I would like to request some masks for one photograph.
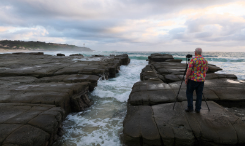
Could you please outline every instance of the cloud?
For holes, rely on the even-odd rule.
[[[203,36],[204,34],[208,35],[208,39],[205,39],[211,41],[213,38],[215,41],[220,40],[237,40],[237,39],[232,37],[232,36],[236,36],[240,34],[241,34],[241,30],[245,28],[244,23],[245,23],[245,19],[241,19],[240,17],[228,16],[222,15],[218,15],[212,16],[206,15],[204,16],[194,20],[188,20],[186,23],[188,30],[188,34],[196,34],[197,37]],[[218,38],[222,38],[223,39],[218,39]]]
[[[0,1],[0,39],[18,39],[46,41],[54,40],[57,43],[74,43],[81,46],[85,42],[92,46],[107,49],[120,44],[122,48],[131,46],[140,49],[140,48],[147,49],[146,47],[153,46],[159,50],[162,45],[172,49],[175,46],[193,46],[199,44],[209,46],[218,44],[221,47],[226,47],[230,45],[244,46],[243,40],[244,34],[245,10],[243,10],[245,3],[238,0],[234,1],[226,0],[207,0],[203,1],[189,0],[154,0],[99,0],[69,0],[71,1],[61,0],[10,0],[6,1]]]
[[[122,16],[127,16],[127,18],[140,18],[157,14],[166,13],[170,13],[172,12],[190,8],[201,8],[216,4],[221,4],[230,1],[228,0],[207,0],[203,1],[189,0],[171,0],[173,1],[165,0],[154,0],[156,1],[148,0],[126,0],[122,1],[118,0],[99,0],[101,1],[93,0],[88,1],[84,0],[72,0],[68,1],[64,0],[34,0],[36,1],[30,0],[9,0],[7,1],[1,1],[1,5],[11,8],[7,9],[21,16],[50,17],[64,17],[75,18],[77,17],[81,19],[108,18],[114,18],[119,16],[124,17]]]

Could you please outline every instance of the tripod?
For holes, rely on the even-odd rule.
[[[182,79],[181,84],[178,91],[175,102],[174,101],[173,110],[174,110],[175,105],[178,99],[178,96],[183,82],[187,71],[188,66],[188,62],[189,62],[191,57],[193,56],[189,54],[186,56],[186,67],[184,73],[184,75]],[[205,98],[203,93],[202,92],[203,98],[204,98],[209,111],[210,111],[209,107],[207,103],[206,98]]]

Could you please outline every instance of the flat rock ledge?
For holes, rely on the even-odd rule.
[[[221,70],[222,69],[214,65],[209,65],[209,69],[205,83],[203,94],[211,111],[209,111],[203,98],[201,113],[187,113],[184,111],[187,106],[185,91],[186,91],[186,86],[183,82],[174,110],[173,108],[185,69],[185,64],[180,63],[181,61],[175,60],[171,55],[165,54],[153,54],[147,58],[149,58],[149,63],[146,67],[142,69],[141,76],[141,81],[134,84],[128,100],[127,113],[123,123],[123,135],[124,143],[129,146],[143,146],[147,145],[151,146],[164,145],[170,146],[179,145],[186,145],[190,146],[201,145],[210,145],[214,146],[227,145],[245,145],[245,119],[236,115],[237,114],[228,108],[232,107],[245,108],[245,86],[244,81],[239,81],[235,75],[231,74],[219,74],[214,72]]]
[[[88,93],[94,90],[99,79],[107,79],[113,77],[115,77],[119,70],[121,65],[126,65],[130,63],[130,60],[127,54],[112,56],[104,56],[84,57],[81,55],[74,55],[68,56],[60,55],[56,56],[46,55],[42,52],[37,52],[33,53],[24,53],[0,54],[0,122],[0,145],[7,146],[51,146],[62,134],[62,122],[69,113],[82,111],[93,104],[93,100],[88,97]]]

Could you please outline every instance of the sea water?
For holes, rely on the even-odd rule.
[[[127,109],[127,101],[132,87],[136,82],[140,81],[140,75],[141,71],[148,63],[146,60],[151,53],[157,53],[155,52],[93,52],[89,53],[80,53],[85,56],[89,56],[95,54],[106,55],[114,54],[116,55],[125,53],[128,54],[131,60],[130,64],[126,66],[121,66],[117,77],[106,80],[99,80],[98,85],[92,93],[90,93],[90,98],[95,101],[94,105],[81,112],[69,114],[66,119],[63,123],[64,133],[65,133],[61,140],[63,146],[109,146],[118,146],[122,145],[121,138],[123,127],[123,121],[126,115]],[[213,53],[204,53],[203,56],[210,62],[208,63],[214,64],[222,68],[223,70],[217,73],[236,74],[239,80],[245,80],[245,67],[243,67],[245,64],[245,53]],[[161,53],[166,53],[171,54],[177,59],[181,59],[184,61],[181,63],[185,63],[185,56],[189,53],[195,55],[190,52],[158,52]],[[69,52],[62,52],[69,56]]]
[[[143,67],[147,65],[147,61],[133,59],[129,65],[120,67],[120,71],[116,78],[112,78],[108,80],[99,80],[98,85],[92,93],[90,93],[90,98],[94,100],[94,105],[86,109],[85,111],[68,115],[66,119],[63,124],[64,130],[63,145],[80,146],[82,145],[87,146],[95,145],[93,146],[114,146],[121,145],[120,138],[121,133],[122,135],[123,124],[123,120],[126,114],[127,109],[126,108],[127,100],[131,91],[132,85],[136,82],[140,80],[140,73]]]
[[[141,71],[148,63],[146,60],[151,53],[158,53],[171,54],[177,59],[183,59],[182,63],[185,63],[185,57],[188,53],[194,55],[193,52],[108,52],[104,51],[90,52],[81,52],[60,51],[56,52],[45,52],[45,54],[55,55],[58,53],[63,53],[67,56],[71,54],[80,53],[87,57],[92,55],[97,54],[108,56],[111,54],[117,55],[127,53],[131,60],[130,64],[126,66],[121,66],[119,72],[116,77],[108,80],[99,80],[98,85],[93,92],[90,93],[88,97],[95,101],[92,106],[81,112],[69,114],[63,123],[64,134],[59,142],[64,146],[118,146],[122,145],[121,138],[123,127],[123,121],[126,115],[127,109],[127,101],[132,87],[136,82],[140,81],[140,75]],[[208,61],[211,65],[212,64],[216,65],[224,70],[216,72],[218,73],[235,74],[239,80],[245,80],[245,53],[223,52],[206,52],[202,54]]]

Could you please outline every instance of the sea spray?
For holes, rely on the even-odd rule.
[[[122,123],[126,114],[127,109],[126,102],[132,89],[133,84],[140,81],[140,73],[142,69],[147,65],[147,61],[137,60],[133,59],[128,66],[121,66],[120,71],[116,78],[112,78],[108,80],[99,80],[98,85],[95,89],[90,95],[90,98],[95,101],[94,105],[86,109],[85,111],[68,115],[66,119],[63,123],[64,133],[65,133],[62,140],[63,145],[82,145],[86,146],[97,145],[103,146],[114,145],[112,146],[122,145],[120,139],[120,135],[122,132],[123,125]]]

